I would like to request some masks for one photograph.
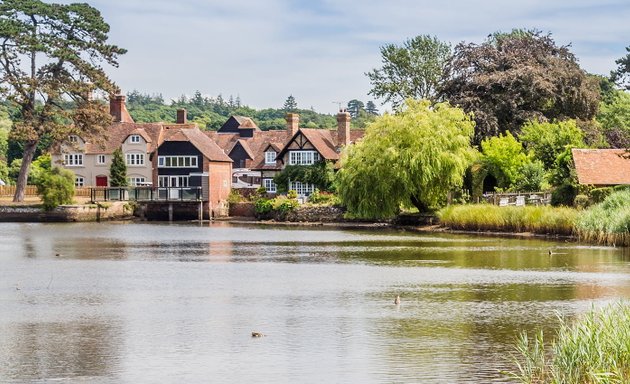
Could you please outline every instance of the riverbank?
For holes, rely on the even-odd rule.
[[[49,211],[44,210],[41,204],[22,204],[0,205],[0,222],[82,222],[112,220],[123,220],[133,218],[133,213],[131,208],[125,202],[106,202],[108,203],[90,204],[66,205],[57,207]]]

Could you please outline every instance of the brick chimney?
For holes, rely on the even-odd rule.
[[[345,109],[340,111],[337,115],[338,129],[338,146],[346,146],[350,144],[350,125],[351,117],[349,113]]]
[[[113,118],[113,122],[121,122],[132,123],[134,122],[128,112],[126,108],[126,96],[119,94],[110,96],[110,113]]]
[[[299,130],[299,114],[293,113],[287,113],[286,118],[287,126],[287,130],[289,135],[292,136]]]
[[[186,124],[187,122],[187,113],[186,109],[182,109],[177,109],[177,118],[176,123],[179,124]]]

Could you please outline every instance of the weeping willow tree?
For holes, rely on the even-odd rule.
[[[408,99],[401,111],[393,115],[387,114],[376,119],[367,129],[365,137],[358,143],[347,148],[342,157],[342,165],[337,178],[339,195],[350,213],[358,217],[373,218],[391,217],[399,211],[401,206],[406,207],[416,206],[422,213],[445,200],[447,192],[462,185],[464,172],[477,156],[477,152],[471,147],[470,142],[474,132],[474,124],[469,116],[461,110],[444,103],[433,105],[428,101],[419,101]]]

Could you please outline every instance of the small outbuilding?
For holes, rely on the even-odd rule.
[[[572,153],[579,184],[584,185],[591,185],[601,187],[620,185],[630,185],[630,151],[623,149],[572,149]]]

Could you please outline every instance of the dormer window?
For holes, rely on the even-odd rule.
[[[78,143],[79,139],[78,136],[74,135],[70,135],[69,138],[69,142],[72,143]]]
[[[140,135],[131,135],[130,138],[130,143],[140,143]]]
[[[265,152],[265,164],[275,164],[276,162],[276,152],[272,150],[269,150]]]

